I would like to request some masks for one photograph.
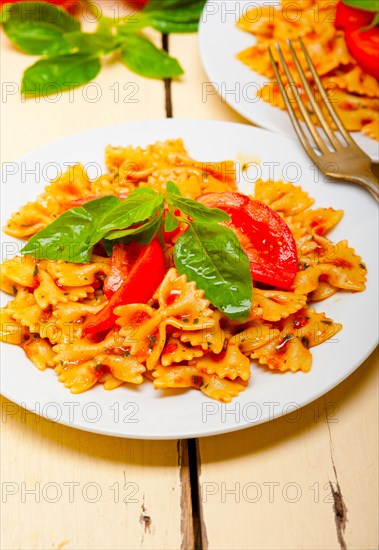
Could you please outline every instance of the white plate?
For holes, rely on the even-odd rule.
[[[203,84],[203,101],[207,100],[208,94],[214,93],[212,84],[225,102],[248,120],[258,125],[273,131],[295,136],[295,133],[287,113],[256,97],[257,89],[271,80],[253,71],[236,58],[236,54],[255,44],[256,40],[253,35],[237,28],[236,23],[243,13],[255,6],[268,4],[279,5],[279,0],[222,0],[217,2],[209,0],[204,9],[199,30],[199,38],[201,58],[210,82]],[[352,136],[360,147],[374,160],[379,160],[379,150],[378,143],[359,132],[353,132]]]
[[[150,381],[138,387],[126,386],[107,393],[100,385],[81,395],[73,395],[59,383],[53,370],[38,371],[18,347],[5,344],[1,346],[2,359],[1,380],[2,393],[11,400],[50,419],[81,429],[114,436],[153,439],[183,438],[228,432],[266,421],[306,404],[328,391],[355,370],[375,347],[378,330],[376,316],[377,297],[376,208],[374,201],[363,189],[354,186],[316,181],[316,172],[296,141],[284,136],[246,125],[209,121],[160,120],[133,123],[96,129],[55,142],[29,154],[14,164],[4,167],[2,189],[3,221],[27,201],[34,200],[46,185],[46,176],[53,177],[58,167],[79,161],[91,167],[92,174],[103,165],[104,149],[107,144],[145,146],[158,140],[182,137],[189,152],[196,159],[215,162],[247,155],[257,163],[249,169],[240,184],[241,191],[252,192],[253,181],[258,173],[265,179],[274,168],[274,178],[293,178],[317,199],[316,205],[329,206],[345,209],[345,217],[332,234],[333,240],[347,239],[367,263],[369,274],[367,291],[355,294],[341,293],[315,307],[345,325],[334,341],[311,349],[314,360],[311,373],[274,373],[256,365],[252,365],[252,376],[247,390],[230,404],[221,404],[194,390],[154,391]],[[2,260],[11,256],[21,244],[15,240],[3,235]]]

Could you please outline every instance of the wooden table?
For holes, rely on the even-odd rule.
[[[378,394],[377,355],[373,354],[352,376],[326,395],[303,409],[297,418],[286,417],[246,430],[226,435],[187,441],[139,441],[114,438],[86,433],[44,420],[3,399],[1,431],[2,532],[1,549],[189,549],[194,548],[227,549],[373,549],[378,547]],[[120,64],[109,62],[96,80],[102,96],[94,103],[79,89],[75,90],[73,101],[66,93],[55,103],[47,99],[23,101],[17,90],[23,70],[31,64],[32,58],[19,54],[2,35],[1,70],[3,84],[2,115],[2,161],[11,161],[33,149],[56,139],[91,128],[133,120],[173,117],[243,121],[216,94],[203,97],[203,86],[207,79],[200,62],[196,35],[174,35],[168,39],[170,53],[179,58],[185,69],[184,78],[170,84],[137,77]],[[152,33],[158,45],[163,37]]]

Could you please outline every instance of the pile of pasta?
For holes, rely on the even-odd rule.
[[[28,203],[12,216],[8,223],[3,229],[5,233],[20,239],[28,239],[53,221],[63,212],[81,204],[83,199],[109,195],[114,195],[124,198],[137,187],[147,186],[157,191],[164,191],[167,181],[175,181],[179,186],[184,197],[195,198],[207,192],[236,191],[234,161],[216,162],[197,162],[189,156],[181,139],[158,142],[145,148],[137,147],[107,147],[105,153],[105,161],[108,172],[93,181],[90,180],[84,167],[79,164],[71,166],[67,171],[45,188],[45,192],[33,202]]]
[[[363,71],[348,51],[343,32],[334,28],[336,0],[302,0],[298,2],[291,0],[281,0],[281,9],[274,10],[272,6],[256,6],[244,14],[238,22],[238,27],[256,36],[256,44],[241,52],[237,56],[240,60],[254,71],[272,80],[261,87],[258,93],[259,97],[277,107],[285,110],[285,105],[276,82],[268,51],[270,46],[275,59],[279,63],[278,67],[289,94],[293,93],[279,61],[275,43],[279,43],[295,81],[299,93],[306,99],[305,94],[286,40],[291,38],[295,50],[306,73],[308,79],[312,84],[312,77],[297,38],[301,37],[310,55],[329,97],[348,131],[361,131],[370,138],[379,140],[379,84],[377,80]],[[301,113],[293,101],[297,116],[301,118]],[[314,87],[316,98],[320,97],[320,106],[322,106],[321,96]],[[325,115],[333,127],[333,122],[325,109]],[[317,118],[311,114],[314,123],[318,124]]]
[[[109,333],[90,337],[83,335],[82,327],[88,315],[98,312],[108,303],[102,287],[110,271],[110,258],[94,254],[89,264],[74,264],[61,261],[39,260],[29,256],[16,256],[0,265],[1,289],[14,297],[1,312],[1,341],[22,347],[29,359],[40,369],[53,368],[62,383],[74,393],[84,392],[100,382],[107,391],[126,384],[140,384],[146,379],[151,381],[156,389],[179,388],[196,388],[211,398],[227,403],[244,390],[250,378],[252,361],[275,372],[296,371],[308,372],[312,364],[311,348],[333,338],[342,327],[323,313],[317,312],[311,304],[329,297],[340,290],[357,292],[365,290],[366,266],[345,240],[334,244],[326,235],[341,219],[344,212],[330,208],[311,209],[314,201],[303,189],[290,183],[257,180],[254,197],[276,211],[289,225],[297,244],[299,267],[293,287],[289,292],[255,284],[250,318],[244,323],[232,321],[209,303],[202,290],[177,272],[173,263],[171,248],[167,249],[167,274],[149,303],[120,306],[115,309],[117,321]],[[230,162],[222,163],[212,173],[202,164],[190,160],[179,140],[140,149],[107,149],[108,167],[117,166],[121,175],[124,164],[140,155],[146,159],[145,172],[139,171],[139,181],[129,174],[116,179],[110,173],[91,183],[81,169],[72,170],[51,184],[36,202],[25,206],[11,219],[7,232],[32,234],[51,220],[46,205],[57,199],[57,210],[100,191],[107,194],[145,184],[164,189],[163,178],[177,171],[176,181],[183,195],[194,196],[200,192],[235,190],[235,178],[231,177]],[[147,151],[157,153],[153,160],[160,167],[151,171]],[[161,159],[169,158],[167,168]]]

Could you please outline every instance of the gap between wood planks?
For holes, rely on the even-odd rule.
[[[177,444],[181,486],[182,493],[181,498],[181,518],[182,550],[206,550],[208,545],[205,528],[203,521],[199,487],[198,448],[198,443],[196,439],[190,439],[186,440],[179,440]],[[164,79],[165,95],[165,106],[166,118],[173,118],[172,85],[172,79]],[[169,35],[163,33],[162,38],[162,47],[169,54]]]

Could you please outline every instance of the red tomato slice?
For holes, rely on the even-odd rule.
[[[113,247],[111,258],[111,270],[109,276],[104,283],[103,290],[108,299],[114,294],[123,283],[129,274],[134,264],[137,260],[143,247],[137,243],[133,243],[126,245],[119,243]]]
[[[336,10],[335,28],[339,29],[358,28],[362,28],[369,25],[373,19],[375,13],[355,8],[347,5],[340,1],[337,5]]]
[[[379,27],[374,27],[366,31],[362,31],[359,29],[345,29],[345,38],[348,49],[350,53],[356,60],[362,69],[367,73],[377,79],[379,79]]]
[[[98,313],[89,315],[83,326],[83,331],[84,335],[95,334],[100,333],[113,327],[116,320],[116,316],[113,310],[118,306],[136,303],[146,303],[153,295],[155,291],[162,281],[166,272],[166,260],[162,249],[158,241],[154,241],[146,246],[141,246],[141,251],[136,262],[135,262],[128,275],[124,277],[121,285],[111,297],[108,303]]]
[[[210,207],[216,207],[222,209],[231,217],[231,221],[222,223],[233,230],[249,259],[253,280],[284,289],[291,288],[298,269],[298,262],[296,244],[288,226],[277,213],[264,204],[239,193],[209,193],[196,200]]]

